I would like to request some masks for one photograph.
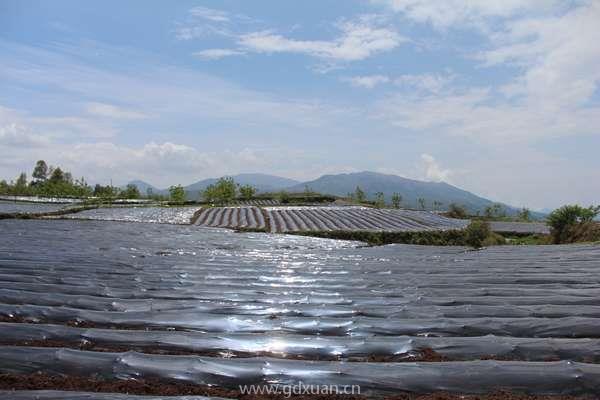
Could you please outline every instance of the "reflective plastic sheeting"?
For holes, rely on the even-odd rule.
[[[439,391],[485,393],[497,390],[522,391],[540,394],[566,394],[573,395],[600,392],[600,365],[565,361],[555,362],[536,362],[484,361],[429,363],[358,363],[282,360],[264,357],[230,360],[207,357],[184,356],[148,355],[134,352],[120,353],[101,353],[62,349],[0,346],[0,357],[3,361],[0,370],[4,373],[30,373],[42,370],[51,374],[68,374],[80,376],[96,376],[113,377],[122,379],[157,378],[236,388],[240,385],[297,385],[301,382],[307,385],[360,385],[362,393],[380,393],[398,391],[425,393]]]

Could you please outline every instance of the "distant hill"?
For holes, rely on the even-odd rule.
[[[148,183],[140,180],[135,180],[128,183],[136,186],[142,195],[146,195],[148,193],[148,189],[151,189],[153,194],[157,194],[166,193],[166,190],[163,190],[159,189]]]
[[[358,185],[366,194],[368,199],[374,199],[376,192],[383,192],[387,202],[391,202],[392,193],[398,193],[403,197],[402,206],[412,208],[419,208],[418,198],[425,198],[427,209],[434,209],[434,200],[442,203],[441,209],[446,209],[449,204],[456,203],[465,206],[471,213],[482,212],[489,206],[497,202],[476,195],[472,193],[443,182],[429,182],[410,179],[399,176],[365,171],[365,172],[324,175],[312,181],[304,182],[272,175],[255,173],[246,173],[231,176],[237,183],[243,185],[248,184],[254,186],[260,192],[274,192],[284,190],[291,192],[304,192],[307,186],[311,190],[325,194],[344,196],[354,192]],[[209,178],[194,183],[184,187],[189,200],[197,200],[202,192],[207,186],[216,182],[219,178]],[[136,180],[131,182],[136,185],[142,194],[146,193],[148,188],[152,188],[154,194],[169,194],[167,189],[159,189],[141,180]],[[515,214],[519,209],[504,204],[506,210],[509,215]],[[545,213],[531,212],[534,218],[542,218]]]
[[[279,191],[283,189],[300,183],[299,181],[272,175],[256,173],[244,173],[230,176],[239,184],[244,185],[250,185],[256,188],[258,192],[266,192]],[[189,200],[197,200],[202,192],[208,186],[217,182],[219,178],[208,178],[183,187]],[[155,194],[168,194],[168,189],[158,189],[143,181],[139,180],[135,180],[129,183],[136,185],[142,194],[146,194],[146,191],[150,186]]]
[[[441,208],[445,209],[450,203],[456,203],[464,206],[471,212],[482,211],[495,202],[443,182],[430,182],[408,179],[403,177],[373,172],[357,172],[322,176],[318,179],[289,187],[287,191],[298,192],[304,191],[307,185],[311,190],[327,194],[345,196],[349,193],[353,193],[358,185],[366,194],[368,199],[374,199],[376,192],[383,192],[387,202],[389,202],[393,193],[398,193],[403,197],[402,204],[406,207],[419,208],[418,198],[425,198],[427,209],[432,209],[434,200],[443,203]],[[509,206],[505,206],[509,214],[515,213],[517,209]]]
[[[235,180],[236,183],[243,185],[252,185],[260,192],[278,191],[290,186],[299,184],[301,182],[291,179],[272,175],[255,173],[245,173],[243,174],[234,175],[230,176]],[[208,178],[184,187],[187,192],[193,193],[197,193],[204,190],[207,186],[216,182],[218,178]]]

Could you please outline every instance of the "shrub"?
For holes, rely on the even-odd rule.
[[[361,203],[365,201],[366,197],[365,192],[358,186],[357,186],[353,195],[353,200],[359,203]]]
[[[467,212],[465,208],[455,203],[451,203],[449,206],[448,213],[447,211],[447,216],[451,218],[463,219],[467,218]]]
[[[385,207],[385,200],[384,193],[382,192],[377,192],[375,195],[375,207],[377,208],[381,208]]]
[[[485,208],[485,217],[489,219],[506,217],[506,211],[503,205],[498,203],[493,203],[492,205]]]
[[[254,197],[257,191],[254,187],[248,184],[247,185],[243,185],[239,187],[240,196],[245,200],[249,200]]]
[[[519,211],[518,215],[518,218],[519,220],[529,222],[531,219],[531,211],[527,208],[523,208]]]
[[[573,241],[569,239],[569,233],[574,231],[577,225],[589,223],[597,216],[600,211],[600,206],[592,206],[585,208],[578,205],[566,205],[555,210],[548,216],[547,221],[548,224],[551,228],[551,233],[555,243],[560,243]]]
[[[476,220],[471,222],[464,231],[466,244],[475,248],[479,248],[483,247],[485,241],[491,234],[490,226],[487,222],[483,221]]]
[[[399,209],[401,205],[402,200],[402,196],[398,193],[393,193],[392,197],[391,198],[391,202],[394,208]]]
[[[141,195],[138,188],[135,184],[128,184],[124,190],[120,193],[120,196],[127,199],[138,199],[142,196]]]
[[[277,194],[277,196],[278,200],[283,204],[287,204],[291,201],[290,200],[291,197],[289,193],[283,190]]]
[[[492,232],[483,240],[482,245],[483,247],[487,247],[491,246],[502,245],[506,244],[506,239],[501,235],[497,233],[493,232]]]

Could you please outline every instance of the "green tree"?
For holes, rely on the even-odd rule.
[[[239,187],[239,191],[241,196],[244,200],[249,200],[253,198],[257,191],[256,188],[248,184]]]
[[[418,198],[417,200],[419,205],[422,210],[425,210],[426,208],[426,200],[423,198]]]
[[[518,219],[524,221],[530,221],[531,219],[531,213],[529,209],[527,208],[523,208],[519,211],[518,215]]]
[[[506,216],[506,212],[502,204],[497,203],[493,203],[492,205],[485,208],[485,214],[486,218],[491,218],[504,217]]]
[[[65,176],[61,168],[59,167],[54,168],[56,169],[52,169],[52,172],[48,181],[52,184],[56,184],[61,183],[65,181]]]
[[[578,205],[566,205],[555,210],[548,216],[547,221],[548,224],[551,228],[551,232],[555,243],[561,243],[566,241],[569,234],[572,229],[579,225],[591,222],[600,213],[600,206],[592,206],[585,208]]]
[[[309,197],[313,195],[314,193],[307,184],[306,186],[305,184],[304,189],[304,195],[305,197]]]
[[[32,178],[36,179],[37,181],[42,182],[46,181],[48,176],[48,167],[45,161],[43,160],[38,160],[32,174]]]
[[[170,201],[177,203],[184,203],[186,199],[186,196],[184,188],[180,185],[169,186]]]
[[[443,204],[443,202],[439,201],[434,201],[433,204],[434,210],[436,211],[441,208],[441,207]]]
[[[391,198],[391,202],[394,208],[399,209],[401,205],[402,201],[402,196],[398,193],[393,193],[392,197]]]
[[[0,194],[5,194],[3,195],[9,194],[10,188],[10,187],[6,180],[1,180],[0,183]]]
[[[232,202],[236,197],[237,190],[237,186],[233,178],[229,177],[222,177],[214,184],[210,185],[205,189],[203,193],[203,197],[205,201],[222,205]]]
[[[93,191],[93,195],[97,197],[101,197],[106,198],[116,197],[116,193],[115,188],[109,185],[105,186],[99,185],[101,184],[96,184]]]
[[[84,177],[79,178],[81,179],[75,181],[73,185],[74,190],[74,194],[78,197],[88,197],[92,195],[92,191],[91,187],[87,184]]]
[[[385,200],[384,193],[382,192],[378,192],[376,193],[375,194],[375,207],[380,208],[386,207],[385,206]]]
[[[14,194],[23,195],[29,194],[27,188],[28,190],[27,176],[25,172],[22,172],[17,179],[17,180],[14,186]]]
[[[355,202],[361,203],[365,201],[365,197],[366,197],[364,192],[358,185],[355,190],[353,198]]]
[[[138,199],[142,196],[141,195],[138,188],[135,184],[128,184],[124,190],[120,193],[120,196],[125,198],[128,199]]]

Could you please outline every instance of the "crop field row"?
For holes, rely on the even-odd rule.
[[[265,218],[261,209],[257,207],[216,207],[202,210],[200,215],[196,222],[197,225],[211,227],[238,228],[245,228],[262,229],[266,228]]]
[[[201,209],[200,207],[170,207],[117,205],[82,211],[60,217],[62,218],[135,222],[182,224],[193,223],[200,226],[239,229],[244,228],[262,230],[266,229],[273,233],[321,231],[384,231],[395,232],[463,229],[470,221],[448,218],[432,212],[409,210],[381,209],[353,206],[271,206],[277,202],[273,200],[259,200],[231,207],[214,207]],[[0,201],[0,214],[21,213],[40,214],[58,211],[69,206],[62,204],[32,203]],[[493,221],[489,223],[493,231],[508,233],[539,234],[549,234],[549,228],[545,223],[535,222],[515,222]]]
[[[13,202],[0,200],[0,213],[37,213],[57,211],[68,206],[67,204],[55,203],[47,203],[41,204],[21,202]]]
[[[300,206],[296,207],[265,207],[271,233],[279,233],[303,231],[359,230],[382,231],[413,231],[459,229],[464,228],[469,221],[446,218],[433,213],[407,210],[395,210],[373,209],[362,207],[315,207]],[[261,209],[254,207],[223,207],[219,208],[211,208],[203,210],[196,224],[202,226],[236,228],[247,228],[262,229],[266,227],[266,222]]]
[[[189,224],[191,219],[196,211],[198,211],[199,207],[133,207],[117,206],[115,207],[104,207],[83,211],[73,214],[63,216],[60,218],[72,219],[95,220],[133,222],[153,223],[170,224]]]
[[[280,204],[280,201],[275,199],[257,199],[255,200],[244,200],[238,201],[233,205],[240,206],[275,206]]]
[[[267,210],[271,224],[271,232],[320,231],[340,230],[397,231],[413,231],[459,229],[466,226],[467,221],[449,219],[432,213],[406,210],[397,210],[375,209],[360,207],[298,207],[294,208],[268,208]]]
[[[36,383],[48,374],[78,380],[71,388],[99,387],[80,381],[100,376],[118,391],[140,379],[190,385],[168,393],[207,393],[221,397],[235,397],[240,384],[359,384],[365,396],[405,392],[428,393],[442,390],[459,393],[484,393],[499,390],[526,391],[532,394],[592,395],[600,392],[600,247],[588,245],[554,246],[505,246],[470,252],[463,248],[401,245],[362,247],[355,243],[296,236],[230,232],[226,230],[155,224],[112,224],[101,221],[51,220],[3,220],[0,258],[0,382],[28,382],[28,388],[62,389],[56,385]],[[207,218],[234,221],[233,211],[212,208]],[[1,398],[36,398],[19,391],[8,397]]]

